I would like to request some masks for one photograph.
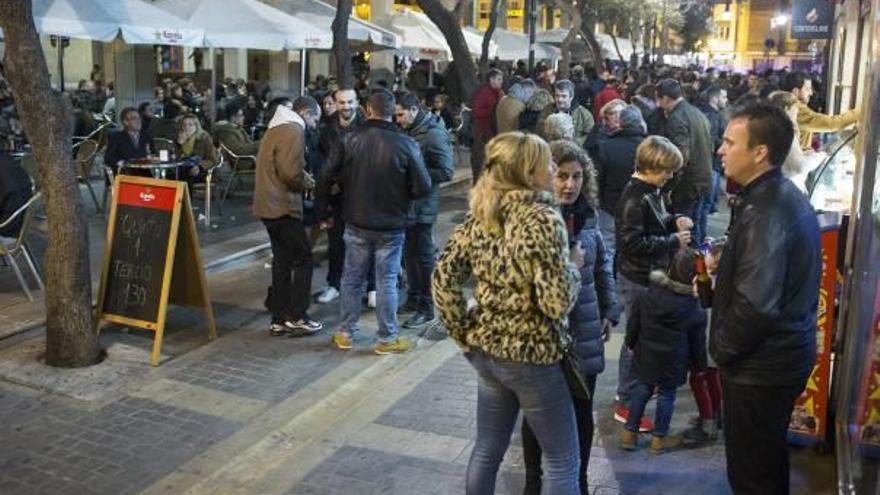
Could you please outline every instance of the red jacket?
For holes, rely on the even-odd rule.
[[[602,120],[601,110],[604,105],[615,99],[623,99],[615,86],[611,85],[606,85],[596,96],[594,100],[594,117],[597,123]]]
[[[491,125],[492,116],[496,104],[504,94],[503,90],[491,88],[487,83],[478,89],[473,95],[472,104],[473,113],[472,113],[475,132],[478,136],[488,139],[492,136]]]

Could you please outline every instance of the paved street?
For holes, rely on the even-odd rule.
[[[149,334],[117,327],[104,328],[102,342],[110,354],[105,362],[88,370],[51,370],[37,363],[42,337],[38,330],[0,342],[0,445],[0,494],[321,494],[463,494],[465,470],[475,434],[476,376],[451,341],[418,338],[418,347],[407,355],[379,357],[370,352],[376,326],[372,313],[365,313],[364,336],[350,352],[332,349],[328,340],[336,318],[336,305],[314,306],[314,316],[324,320],[326,330],[319,336],[304,339],[270,338],[262,302],[271,276],[259,258],[208,275],[220,338],[209,344],[200,313],[177,308],[172,312],[161,367],[148,367]],[[626,454],[615,445],[618,426],[611,418],[620,336],[618,332],[606,348],[607,368],[599,380],[595,412],[598,432],[590,468],[592,494],[727,494],[722,444],[653,457],[644,450]],[[793,449],[793,494],[821,494],[833,492],[833,459],[806,449]],[[498,494],[520,494],[524,477],[517,434],[499,476]],[[461,188],[446,193],[436,235],[442,243],[466,208],[466,194]],[[681,429],[696,409],[685,387],[680,392],[673,428]],[[316,270],[314,289],[323,287],[326,261]]]

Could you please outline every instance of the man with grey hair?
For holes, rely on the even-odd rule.
[[[498,133],[516,131],[519,126],[519,116],[526,109],[526,104],[532,96],[536,90],[536,85],[531,79],[525,79],[511,85],[507,93],[499,101],[496,107],[494,116]]]
[[[575,130],[574,141],[582,147],[585,143],[587,137],[594,126],[594,119],[588,110],[574,101],[575,91],[574,85],[570,80],[565,79],[557,81],[554,85],[554,102],[547,106],[541,113],[538,120],[538,126],[539,132],[543,132],[544,127],[544,123],[549,115],[556,113],[562,113],[569,114],[572,118]]]

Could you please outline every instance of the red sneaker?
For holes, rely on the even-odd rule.
[[[621,404],[615,406],[614,419],[618,422],[625,424],[628,420],[629,416],[629,412],[628,408]],[[639,430],[641,432],[649,432],[653,430],[653,422],[648,418],[643,416],[640,421]]]

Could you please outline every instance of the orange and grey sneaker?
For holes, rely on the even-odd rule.
[[[663,436],[659,436],[653,435],[649,448],[649,452],[656,455],[661,454],[680,447],[682,443],[681,437],[671,435]]]
[[[380,342],[374,349],[375,353],[380,355],[395,354],[400,354],[409,351],[413,346],[412,342],[408,339],[399,336],[395,341],[387,343]]]
[[[351,335],[345,332],[338,331],[334,335],[332,339],[332,344],[339,349],[343,350],[347,350],[352,348],[352,340]]]

